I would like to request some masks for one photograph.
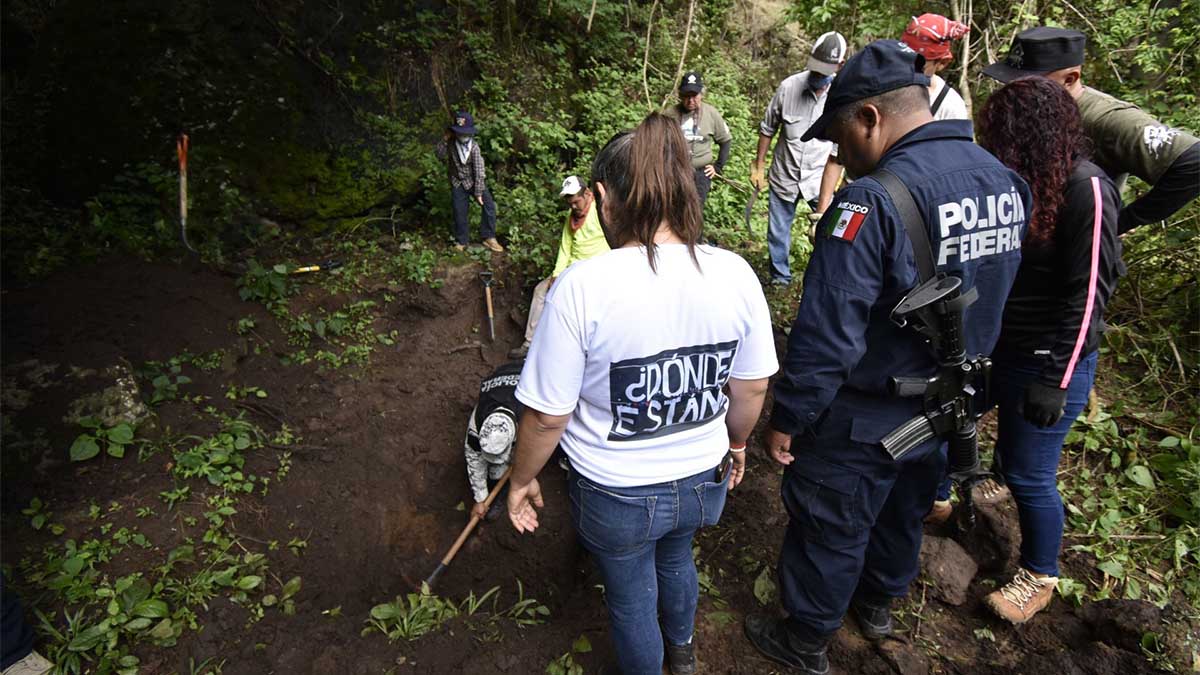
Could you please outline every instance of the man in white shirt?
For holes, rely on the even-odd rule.
[[[767,236],[773,282],[782,285],[790,284],[792,277],[790,268],[791,230],[798,202],[803,198],[812,212],[817,210],[817,198],[822,189],[827,160],[835,145],[823,140],[802,141],[801,137],[808,128],[823,113],[827,89],[847,56],[847,43],[843,36],[835,32],[828,32],[820,36],[814,44],[806,70],[786,78],[780,85],[768,106],[761,123],[756,158],[751,166],[751,182],[758,191],[769,184],[769,224]],[[781,136],[775,147],[769,174],[764,173],[765,156],[777,131]]]

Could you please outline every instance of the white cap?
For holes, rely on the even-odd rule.
[[[823,34],[814,42],[807,65],[807,69],[827,76],[835,73],[846,60],[847,50],[847,44],[845,39],[841,34],[832,31]]]
[[[573,196],[579,193],[583,188],[580,180],[576,175],[572,175],[563,180],[560,196]]]
[[[497,411],[488,416],[484,421],[479,432],[479,439],[480,449],[485,453],[491,455],[502,455],[508,451],[515,439],[516,425],[512,416],[503,412]]]

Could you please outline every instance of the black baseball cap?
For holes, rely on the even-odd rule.
[[[689,94],[700,93],[703,89],[703,82],[700,73],[694,71],[690,71],[683,74],[679,88],[679,92],[683,94]]]
[[[1075,30],[1043,26],[1028,29],[1017,34],[1005,59],[989,65],[983,70],[984,74],[1005,83],[1023,76],[1039,75],[1066,68],[1083,65],[1086,42],[1086,34]]]
[[[824,140],[827,127],[840,108],[852,103],[904,87],[915,85],[928,86],[931,80],[923,73],[925,58],[903,43],[895,40],[878,40],[866,46],[847,61],[830,86],[822,115],[809,128],[802,137],[802,142],[818,138]]]

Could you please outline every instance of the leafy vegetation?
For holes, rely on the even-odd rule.
[[[238,284],[240,297],[244,300],[261,302],[270,309],[274,309],[284,303],[293,290],[289,277],[289,266],[282,263],[266,268],[253,258],[247,261],[247,272],[239,280]]]
[[[379,632],[393,642],[399,640],[412,641],[439,629],[450,620],[462,617],[467,619],[470,629],[479,631],[485,640],[495,639],[497,622],[510,621],[521,627],[543,623],[550,614],[549,609],[535,599],[526,597],[522,583],[518,579],[517,600],[506,608],[499,607],[499,587],[493,587],[477,598],[473,591],[459,603],[434,595],[425,583],[419,591],[397,597],[394,601],[377,605],[371,609],[362,635]]]
[[[1082,588],[1074,579],[1064,587],[1063,594],[1076,600],[1115,597],[1150,600],[1161,606],[1168,602],[1174,589],[1182,590],[1194,602],[1200,598],[1200,581],[1193,572],[1200,563],[1200,448],[1189,439],[1170,435],[1156,441],[1145,427],[1136,427],[1124,434],[1115,418],[1106,411],[1096,410],[1082,417],[1068,437],[1070,456],[1060,482],[1068,514],[1068,531],[1075,541],[1069,548],[1094,555],[1096,569],[1102,574],[1099,582]]]
[[[35,608],[44,651],[62,673],[113,673],[129,675],[139,672],[140,660],[133,652],[142,643],[166,648],[174,645],[184,631],[200,629],[199,611],[208,609],[210,601],[219,596],[245,608],[248,623],[257,622],[271,609],[293,615],[301,581],[298,576],[284,583],[270,572],[266,552],[256,551],[232,527],[239,510],[239,497],[260,488],[264,495],[272,477],[245,472],[246,453],[263,447],[268,435],[257,425],[209,408],[205,414],[217,422],[217,431],[210,436],[165,436],[159,439],[135,438],[135,429],[125,422],[107,429],[91,418],[82,421],[86,430],[72,445],[71,458],[82,462],[103,452],[119,458],[135,443],[143,445],[142,460],[164,451],[172,456],[169,468],[177,486],[160,494],[169,511],[188,505],[189,515],[169,513],[161,517],[178,518],[179,541],[153,542],[135,526],[122,519],[123,505],[113,501],[106,510],[93,503],[88,514],[92,525],[71,527],[71,537],[45,544],[38,555],[20,559],[23,582],[45,593]],[[35,498],[23,512],[32,528],[60,537],[69,529],[55,521],[43,500]],[[121,560],[133,546],[155,561],[133,572]],[[151,505],[136,508],[136,519],[159,518]],[[286,476],[291,454],[283,452],[275,479]],[[283,429],[270,441],[284,446],[292,441],[289,430]],[[210,663],[195,672],[219,672],[219,667]],[[268,541],[266,548],[272,551],[277,545]]]
[[[100,420],[93,418],[85,418],[79,422],[84,428],[92,430],[79,435],[72,444],[69,451],[70,460],[78,462],[85,461],[95,457],[100,454],[102,445],[107,454],[118,459],[124,457],[126,447],[134,442],[134,427],[128,423],[123,422],[104,429]]]
[[[582,635],[572,643],[571,651],[565,653],[550,663],[545,670],[546,675],[584,675],[584,668],[574,661],[574,655],[587,653],[592,651],[592,646],[586,635]]]

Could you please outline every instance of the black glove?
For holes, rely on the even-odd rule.
[[[1048,428],[1056,424],[1063,417],[1067,394],[1066,390],[1051,386],[1035,381],[1028,386],[1019,405],[1019,410],[1025,419],[1032,424],[1040,428]]]

